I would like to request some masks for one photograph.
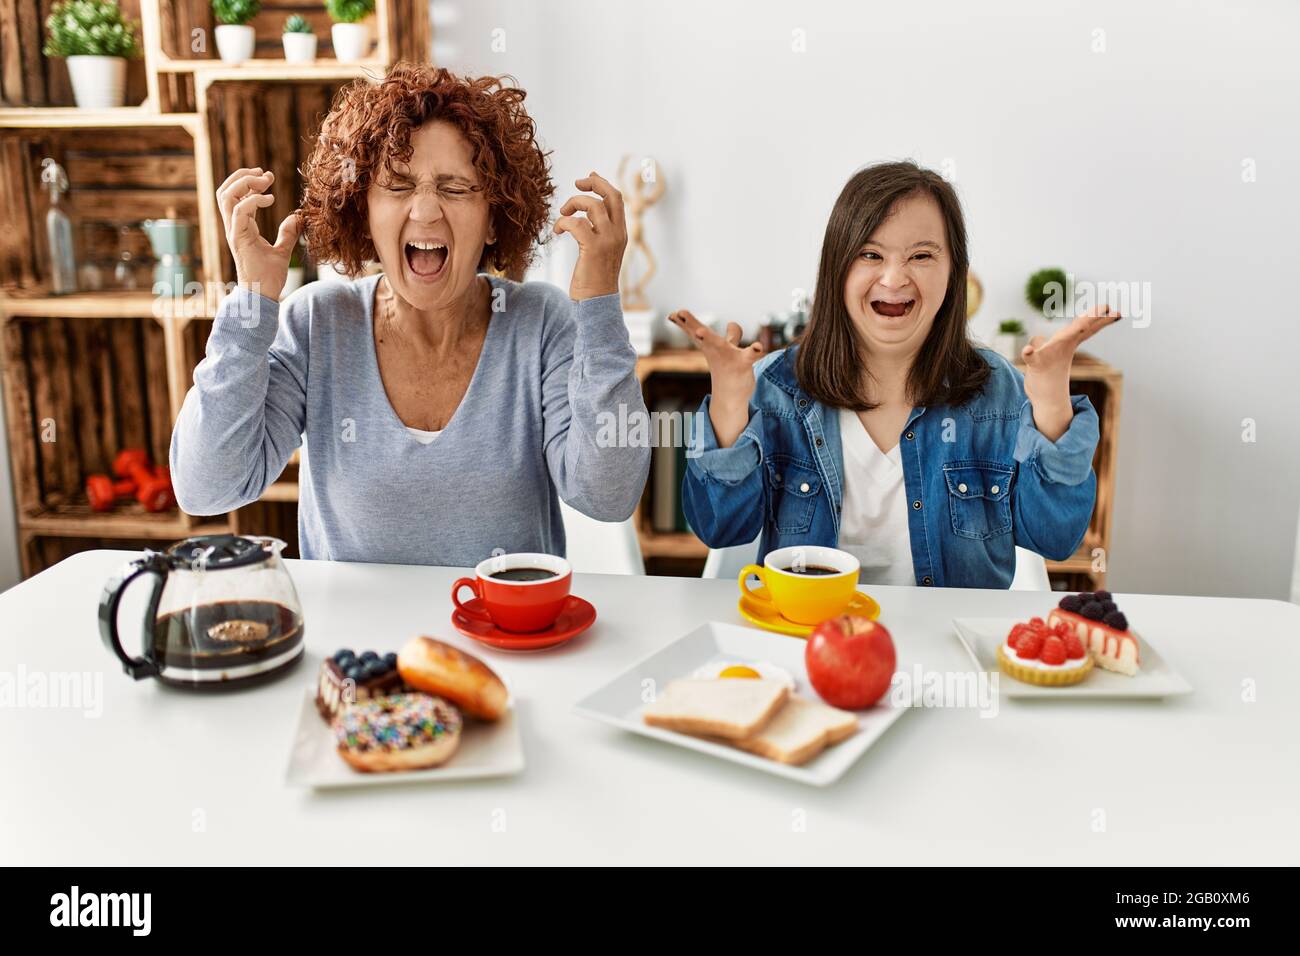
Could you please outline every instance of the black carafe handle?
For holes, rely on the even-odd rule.
[[[130,563],[106,585],[99,604],[99,630],[105,646],[119,658],[126,673],[137,680],[158,675],[161,666],[153,655],[153,628],[164,582],[168,572],[168,565],[160,555],[151,553]],[[144,638],[144,657],[133,658],[125,652],[120,640],[117,624],[118,609],[127,587],[134,580],[145,573],[155,576],[143,624]]]

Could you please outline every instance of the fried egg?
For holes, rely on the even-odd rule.
[[[787,671],[766,661],[746,661],[724,659],[713,661],[698,668],[690,675],[695,679],[764,679],[780,681],[791,689],[795,689],[795,681]]]

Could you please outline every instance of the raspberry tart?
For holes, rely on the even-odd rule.
[[[1140,666],[1140,659],[1137,635],[1129,630],[1127,618],[1117,607],[1109,591],[1097,591],[1068,595],[1061,599],[1059,606],[1050,612],[1047,621],[1049,625],[1063,623],[1084,642],[1096,664],[1104,669],[1129,676],[1136,676]]]
[[[1093,660],[1080,638],[1062,621],[1054,627],[1035,616],[1028,623],[1015,624],[1006,641],[997,648],[997,656],[1000,668],[1004,673],[1022,682],[1042,686],[1065,686],[1081,682],[1093,668]]]

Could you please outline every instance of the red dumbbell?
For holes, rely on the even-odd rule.
[[[102,474],[93,474],[86,479],[86,491],[92,510],[99,512],[111,511],[118,498],[135,496],[136,484],[133,480],[127,479],[114,482],[110,476]]]
[[[114,460],[113,473],[121,478],[130,479],[135,485],[135,498],[150,512],[160,512],[174,505],[175,499],[168,472],[164,466],[154,467],[150,465],[147,453],[144,449],[135,448],[122,450]]]

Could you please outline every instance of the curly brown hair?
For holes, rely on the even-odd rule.
[[[480,265],[517,278],[523,275],[548,219],[553,190],[548,155],[537,142],[535,124],[522,105],[526,95],[509,76],[462,77],[432,66],[404,62],[394,65],[379,84],[360,79],[339,90],[323,123],[314,149],[300,171],[307,183],[300,209],[308,252],[319,261],[337,262],[350,277],[360,274],[366,261],[378,257],[368,231],[367,191],[373,180],[391,173],[393,164],[411,161],[411,133],[429,120],[445,120],[455,125],[469,141],[496,235],[496,244],[485,248]]]

